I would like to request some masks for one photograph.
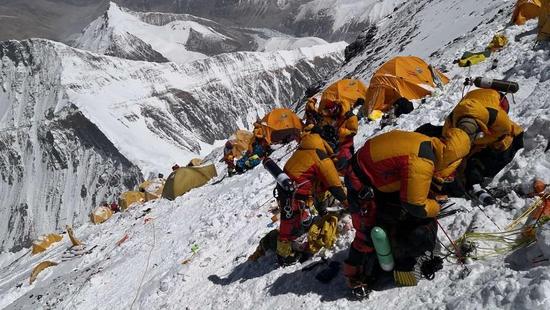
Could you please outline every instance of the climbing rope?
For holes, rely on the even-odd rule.
[[[442,260],[446,260],[449,256],[454,254],[457,258],[458,263],[462,266],[462,269],[459,274],[459,278],[462,279],[466,278],[469,275],[471,271],[466,265],[465,262],[465,258],[462,252],[462,251],[452,239],[437,219],[435,219],[436,223],[447,238],[453,247],[455,251],[454,252],[450,251],[438,238],[439,243],[448,251],[448,254],[442,258],[440,259]]]
[[[444,234],[450,242],[453,247],[455,251],[454,253],[457,258],[458,258],[460,263],[463,264],[463,258],[460,250],[456,244],[450,237],[449,235],[437,219],[435,219],[436,222],[439,227]],[[448,252],[448,249],[444,246],[447,250]]]
[[[149,269],[150,261],[151,256],[156,244],[156,237],[154,221],[151,218],[147,218],[149,219],[146,219],[146,223],[150,221],[152,225],[151,225],[153,232],[153,244],[148,254],[147,260],[146,263],[146,267],[144,271],[134,298],[131,304],[130,309],[130,310],[133,309],[134,304],[138,298],[144,281],[146,275]]]
[[[515,230],[500,232],[472,232],[466,233],[460,238],[456,242],[462,245],[474,243],[476,241],[482,241],[500,244],[503,246],[495,247],[483,247],[476,244],[473,248],[482,253],[469,255],[470,258],[480,260],[503,255],[509,253],[533,243],[535,239],[522,236],[523,229],[517,229]]]
[[[527,218],[528,216],[543,204],[545,199],[550,199],[550,193],[540,197],[539,197],[531,204],[529,208],[525,211],[517,218],[509,224],[506,228],[507,231],[511,230],[521,223],[523,219]]]
[[[499,244],[502,246],[486,247],[475,245],[475,250],[478,250],[482,253],[469,256],[474,259],[484,259],[498,256],[510,253],[516,250],[527,246],[535,242],[535,238],[524,233],[540,228],[547,221],[541,220],[542,212],[536,220],[534,224],[521,228],[516,228],[521,222],[541,206],[545,199],[550,198],[550,194],[546,194],[536,200],[521,214],[508,225],[504,231],[496,232],[472,232],[466,233],[456,241],[462,245],[468,244],[472,245],[476,241],[483,241]]]

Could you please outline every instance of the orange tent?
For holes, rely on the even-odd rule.
[[[261,127],[264,138],[268,144],[277,143],[282,143],[297,139],[300,137],[303,126],[301,120],[294,112],[289,109],[283,108],[277,108],[268,113],[259,123]]]
[[[325,106],[327,102],[340,102],[343,110],[343,115],[351,109],[352,109],[356,101],[361,98],[364,100],[366,96],[367,91],[367,87],[361,81],[352,79],[346,79],[335,82],[331,85],[322,93],[321,100],[317,111],[323,111]]]
[[[365,115],[369,115],[373,110],[379,110],[384,112],[390,110],[394,102],[399,98],[403,97],[409,100],[419,99],[431,94],[435,87],[448,83],[449,79],[439,71],[434,69],[428,64],[420,58],[412,56],[399,56],[390,60],[384,64],[376,71],[371,79],[367,93],[364,107],[365,111]]]
[[[542,0],[542,6],[539,18],[539,22],[538,26],[539,30],[538,35],[538,39],[539,41],[543,41],[550,40],[550,0]]]
[[[512,22],[517,25],[523,25],[528,20],[538,18],[541,11],[541,0],[518,0],[515,5],[513,14],[512,18]]]

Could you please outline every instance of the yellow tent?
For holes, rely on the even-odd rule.
[[[358,99],[362,99],[365,100],[367,91],[367,87],[361,81],[353,79],[343,79],[332,84],[322,93],[321,100],[318,107],[317,111],[323,111],[327,102],[340,102],[342,107],[345,111],[343,113],[347,112],[354,107],[355,104]]]
[[[119,199],[119,207],[123,210],[125,210],[129,208],[132,204],[137,203],[142,203],[146,201],[145,192],[131,191],[126,192],[122,193]]]
[[[100,206],[95,208],[92,212],[90,216],[91,217],[91,221],[95,224],[100,224],[108,220],[113,214],[112,210],[108,207],[104,206]]]
[[[235,159],[240,159],[242,157],[243,153],[247,151],[248,147],[251,142],[253,138],[253,133],[250,132],[245,130],[237,130],[234,135],[235,136],[231,138],[233,147],[231,150],[232,154],[233,155]]]
[[[541,11],[541,0],[518,0],[515,5],[512,17],[512,22],[518,25],[523,25],[528,20],[533,19],[538,17]]]
[[[289,109],[283,108],[278,108],[273,110],[269,113],[259,122],[262,129],[263,136],[268,144],[288,142],[299,138],[303,127],[301,120],[294,112]]]
[[[207,183],[211,179],[217,175],[217,174],[214,164],[200,167],[182,167],[171,173],[166,181],[162,194],[162,197],[171,200],[184,194],[192,189],[199,187]]]
[[[550,0],[542,0],[542,6],[539,18],[539,22],[538,26],[539,30],[538,35],[538,39],[539,41],[543,41],[550,40]]]
[[[140,192],[143,192],[145,196],[144,199],[146,201],[157,199],[161,197],[165,181],[164,179],[158,178],[154,178],[156,179],[147,180],[140,184],[138,188]]]
[[[376,71],[371,79],[370,83],[366,96],[366,102],[364,106],[364,114],[369,115],[374,110],[379,110],[385,112],[391,109],[394,102],[399,98],[403,97],[409,100],[419,99],[431,94],[435,87],[448,83],[449,79],[439,71],[434,69],[420,58],[412,56],[400,56],[392,59],[385,63]]]
[[[58,265],[58,263],[50,261],[43,261],[34,267],[31,273],[31,276],[29,280],[29,284],[32,284],[36,279],[39,273],[43,271],[45,269],[54,266]]]
[[[45,235],[41,236],[38,240],[34,241],[32,247],[32,255],[43,252],[54,243],[61,241],[64,238],[60,235],[55,233]]]

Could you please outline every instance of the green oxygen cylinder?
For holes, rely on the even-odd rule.
[[[389,240],[387,236],[385,231],[380,227],[376,226],[371,231],[371,236],[377,255],[379,263],[381,267],[384,271],[392,271],[394,267],[394,261]]]

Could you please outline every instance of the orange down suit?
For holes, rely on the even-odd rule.
[[[479,131],[483,133],[483,137],[475,139],[472,143],[478,148],[483,148],[500,141],[511,135],[514,136],[520,133],[515,131],[522,129],[512,122],[505,110],[502,109],[499,104],[500,100],[500,95],[497,91],[490,89],[477,89],[468,93],[457,105],[446,119],[443,129],[444,136],[450,128],[460,128],[459,122],[465,118],[470,118],[474,119]]]
[[[297,151],[293,154],[284,167],[284,171],[294,182],[297,188],[293,196],[287,200],[287,206],[282,206],[281,214],[280,233],[279,240],[293,240],[297,238],[301,229],[302,220],[308,217],[306,202],[315,194],[329,190],[336,199],[340,201],[346,200],[345,193],[337,171],[329,155],[332,151],[326,142],[317,134],[309,134],[304,136]],[[283,209],[288,206],[293,212],[289,213]]]
[[[470,151],[469,137],[462,130],[456,129],[450,129],[445,139],[433,138],[414,132],[401,131],[397,130],[382,134],[369,140],[365,144],[356,154],[346,176],[348,190],[359,192],[363,186],[368,185],[380,194],[388,193],[394,193],[398,194],[401,206],[411,215],[417,218],[432,218],[437,216],[440,210],[440,205],[428,196],[434,175],[443,172],[450,174]],[[364,205],[370,210],[358,212],[360,210],[351,210],[353,223],[356,230],[356,239],[353,246],[366,253],[372,250],[360,245],[367,239],[368,230],[376,223],[376,214],[383,211],[379,208],[392,208],[399,207],[386,204],[377,205],[372,202]]]
[[[337,130],[338,136],[338,152],[335,157],[346,162],[351,158],[354,152],[354,143],[353,139],[358,130],[358,117],[353,114],[352,108],[347,101],[338,102],[341,107],[339,115],[335,116],[327,115],[325,111],[321,110],[323,117],[321,125],[331,125]]]
[[[446,141],[430,137],[414,132],[409,132],[397,130],[391,131],[368,140],[362,148],[357,151],[357,166],[368,179],[372,187],[383,193],[399,192],[399,196],[403,207],[413,216],[421,218],[438,216],[440,206],[436,201],[428,198],[432,179],[437,172],[447,170],[449,166],[456,167],[462,158],[466,156],[470,149],[468,137],[464,132],[458,129],[449,130]]]

